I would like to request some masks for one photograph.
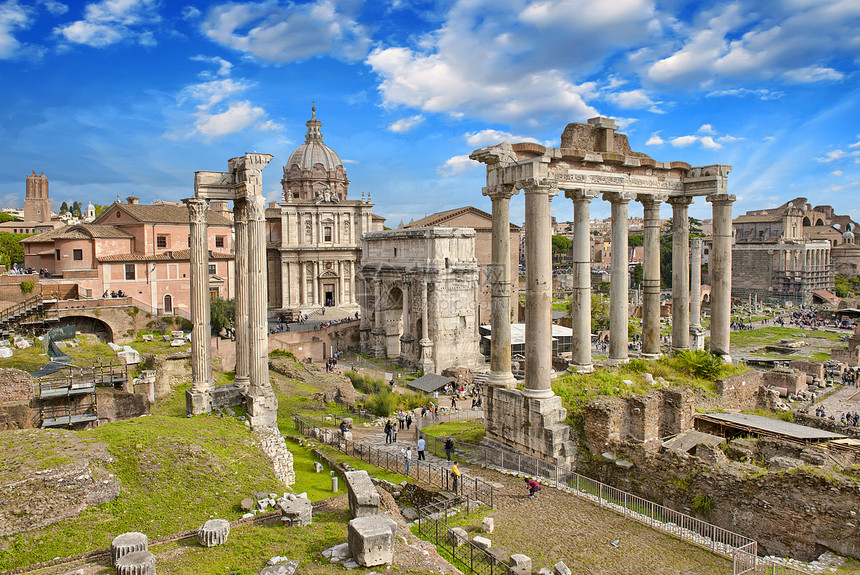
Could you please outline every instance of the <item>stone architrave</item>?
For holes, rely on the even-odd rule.
[[[668,199],[673,209],[672,239],[673,237],[672,257],[672,348],[676,350],[689,349],[690,312],[690,294],[689,221],[688,210],[693,198],[685,196],[675,196]]]
[[[629,315],[628,308],[629,286],[628,229],[628,203],[634,197],[631,193],[617,192],[604,192],[604,199],[611,202],[612,229],[611,234],[610,293],[610,342],[608,363],[613,366],[628,362],[628,331]]]
[[[211,371],[211,361],[210,342],[211,338],[210,315],[210,301],[208,279],[208,266],[207,223],[208,201],[199,197],[185,200],[190,216],[191,254],[191,281],[190,308],[192,320],[192,378],[191,387],[186,393],[186,409],[188,414],[197,415],[211,412],[212,408],[211,394],[214,387]]]
[[[593,371],[591,348],[591,306],[590,203],[598,194],[585,190],[567,190],[564,195],[573,201],[574,209],[573,267],[574,282],[571,306],[572,346],[572,366],[578,373],[588,373]]]
[[[551,331],[552,319],[552,272],[551,239],[552,233],[550,203],[553,196],[557,194],[557,187],[555,181],[532,179],[524,183],[526,230],[526,322],[525,326],[526,334],[525,350],[526,356],[525,382],[524,395],[533,398],[547,398],[553,396],[551,385],[552,357],[552,335]]]
[[[248,200],[249,269],[248,273],[249,291],[249,320],[250,342],[249,371],[250,380],[247,400],[249,418],[253,426],[277,428],[277,401],[269,379],[268,362],[268,338],[265,225],[265,199],[261,196],[252,196]]]
[[[720,193],[707,196],[707,201],[712,204],[713,216],[713,246],[710,254],[709,269],[711,280],[711,299],[710,352],[721,357],[725,361],[731,364],[730,345],[731,284],[732,280],[732,253],[731,249],[732,235],[732,204],[737,198],[733,195]]]
[[[640,194],[637,199],[643,204],[644,225],[643,244],[643,291],[642,314],[642,343],[641,354],[644,359],[657,359],[661,353],[660,340],[660,299],[661,285],[660,252],[660,205],[666,198],[666,194],[655,194]]]
[[[492,212],[491,277],[491,362],[488,383],[490,385],[513,388],[517,385],[511,369],[511,277],[510,262],[511,258],[510,235],[510,215],[509,208],[510,198],[518,192],[513,185],[484,187],[482,193],[491,199]]]
[[[234,207],[235,259],[236,278],[235,319],[235,347],[236,351],[235,376],[234,383],[247,393],[250,382],[250,346],[249,314],[248,251],[248,203],[246,198],[236,199]]]

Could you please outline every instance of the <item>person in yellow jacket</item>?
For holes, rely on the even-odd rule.
[[[459,493],[459,486],[461,473],[456,463],[455,462],[451,469],[452,479],[452,489],[455,493]]]

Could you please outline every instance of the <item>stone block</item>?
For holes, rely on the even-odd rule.
[[[323,551],[322,555],[333,563],[342,561],[350,556],[349,543],[341,543],[343,544],[336,545]]]
[[[147,342],[151,342],[154,341],[154,336],[151,334],[143,334],[142,336],[142,340]]]
[[[316,473],[320,473],[324,471],[324,468],[322,464],[318,462],[314,462],[313,468]]]
[[[11,349],[7,347],[0,347],[0,358],[8,358],[12,357],[13,353]]]
[[[166,342],[170,342],[172,339],[172,338],[169,334],[166,334],[162,335],[162,341]]]
[[[350,552],[354,560],[361,566],[368,567],[393,563],[396,523],[390,518],[384,515],[361,516],[351,520],[348,525],[348,543]]]
[[[192,392],[190,389],[186,391],[186,413],[189,415],[199,415],[212,412],[212,400],[210,394],[203,392]]]
[[[181,330],[174,330],[170,332],[170,335],[172,339],[184,339],[185,337],[185,332]]]
[[[122,556],[116,561],[115,566],[117,575],[156,575],[155,557],[150,551],[135,551]]]
[[[249,511],[254,508],[255,503],[253,499],[249,498],[245,498],[241,501],[240,506],[240,508],[244,511]]]
[[[260,575],[294,575],[300,563],[300,560],[289,560],[287,561],[280,562],[274,565],[267,566],[260,571]]]
[[[199,543],[205,547],[212,547],[224,544],[228,537],[230,529],[229,521],[222,519],[210,519],[203,524],[197,531],[197,538]]]
[[[487,551],[485,550],[489,549],[492,545],[491,539],[480,536],[476,536],[472,539],[472,543],[478,548]]]
[[[456,527],[452,528],[449,528],[448,533],[449,541],[458,548],[464,545],[468,542],[468,534],[463,528]]]
[[[508,556],[507,552],[503,548],[496,546],[491,546],[485,550],[487,554],[494,558],[498,562],[504,564],[508,561]]]
[[[366,471],[351,471],[344,474],[347,485],[350,511],[354,518],[363,517],[373,515],[380,513],[380,496],[370,477]]]
[[[622,459],[620,459],[615,461],[616,466],[625,470],[631,470],[634,465],[633,463],[628,460]]]
[[[185,346],[187,342],[183,339],[174,339],[170,341],[171,348],[172,347],[180,347]]]
[[[538,575],[553,575],[553,571],[548,568],[544,567],[538,570]]]
[[[494,517],[485,517],[482,519],[481,530],[484,533],[489,533],[487,534],[493,533],[494,529]]]
[[[302,497],[292,496],[288,498],[282,498],[277,501],[278,508],[280,509],[282,515],[281,520],[284,524],[291,527],[298,526],[306,526],[311,524],[312,520],[312,502],[306,497]]]
[[[120,346],[112,342],[108,342],[107,344],[109,348],[115,352],[118,352],[122,350],[122,346]]]
[[[572,575],[570,568],[563,562],[559,560],[553,567],[556,575]]]
[[[111,545],[111,564],[116,565],[118,559],[130,553],[140,551],[144,551],[148,550],[148,539],[145,534],[138,532],[129,532],[120,535],[114,538]]]
[[[419,518],[419,515],[415,508],[411,507],[405,507],[401,513],[404,519],[408,522],[414,521]]]
[[[512,554],[509,559],[509,564],[511,572],[515,575],[530,575],[532,571],[532,562],[531,558],[523,554]]]

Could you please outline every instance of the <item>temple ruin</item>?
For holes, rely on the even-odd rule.
[[[587,124],[571,123],[563,130],[560,148],[550,148],[534,143],[504,143],[472,151],[471,158],[487,165],[487,184],[482,193],[492,201],[493,230],[492,319],[491,365],[485,408],[487,439],[568,466],[574,454],[561,401],[551,389],[551,328],[552,278],[550,201],[561,191],[574,205],[574,230],[573,251],[574,285],[571,309],[573,336],[572,371],[589,372],[593,370],[591,353],[590,218],[590,201],[600,196],[611,203],[612,235],[609,366],[628,362],[628,204],[632,199],[644,204],[643,358],[654,359],[660,356],[660,204],[667,201],[673,208],[673,310],[672,345],[674,349],[690,348],[692,328],[694,344],[699,344],[698,297],[691,326],[689,208],[695,197],[704,197],[713,205],[713,247],[710,256],[711,296],[710,351],[730,362],[730,345],[732,204],[736,198],[727,192],[728,165],[693,167],[683,162],[659,162],[642,153],[631,151],[626,135],[615,133],[618,128],[612,118],[591,118]],[[510,327],[510,279],[509,200],[521,190],[525,193],[526,225],[526,363],[524,389],[520,391],[511,370]]]

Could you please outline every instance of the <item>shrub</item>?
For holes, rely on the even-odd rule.
[[[32,293],[35,287],[35,283],[30,280],[23,280],[20,284],[20,288],[22,293],[27,294]]]
[[[280,357],[289,359],[294,361],[298,361],[295,355],[291,352],[287,350],[275,349],[268,353],[269,357]]]
[[[678,370],[685,372],[695,377],[711,380],[718,378],[721,370],[722,358],[701,350],[682,350],[677,352],[675,356],[671,361]]]
[[[412,410],[429,404],[430,399],[429,396],[422,392],[408,391],[400,395],[399,400],[398,407],[405,410]]]
[[[697,513],[703,516],[710,516],[713,506],[713,502],[707,493],[699,493],[691,499],[690,507]]]
[[[389,391],[376,394],[367,399],[364,407],[378,417],[387,417],[394,411],[397,406],[398,400],[397,396]]]

